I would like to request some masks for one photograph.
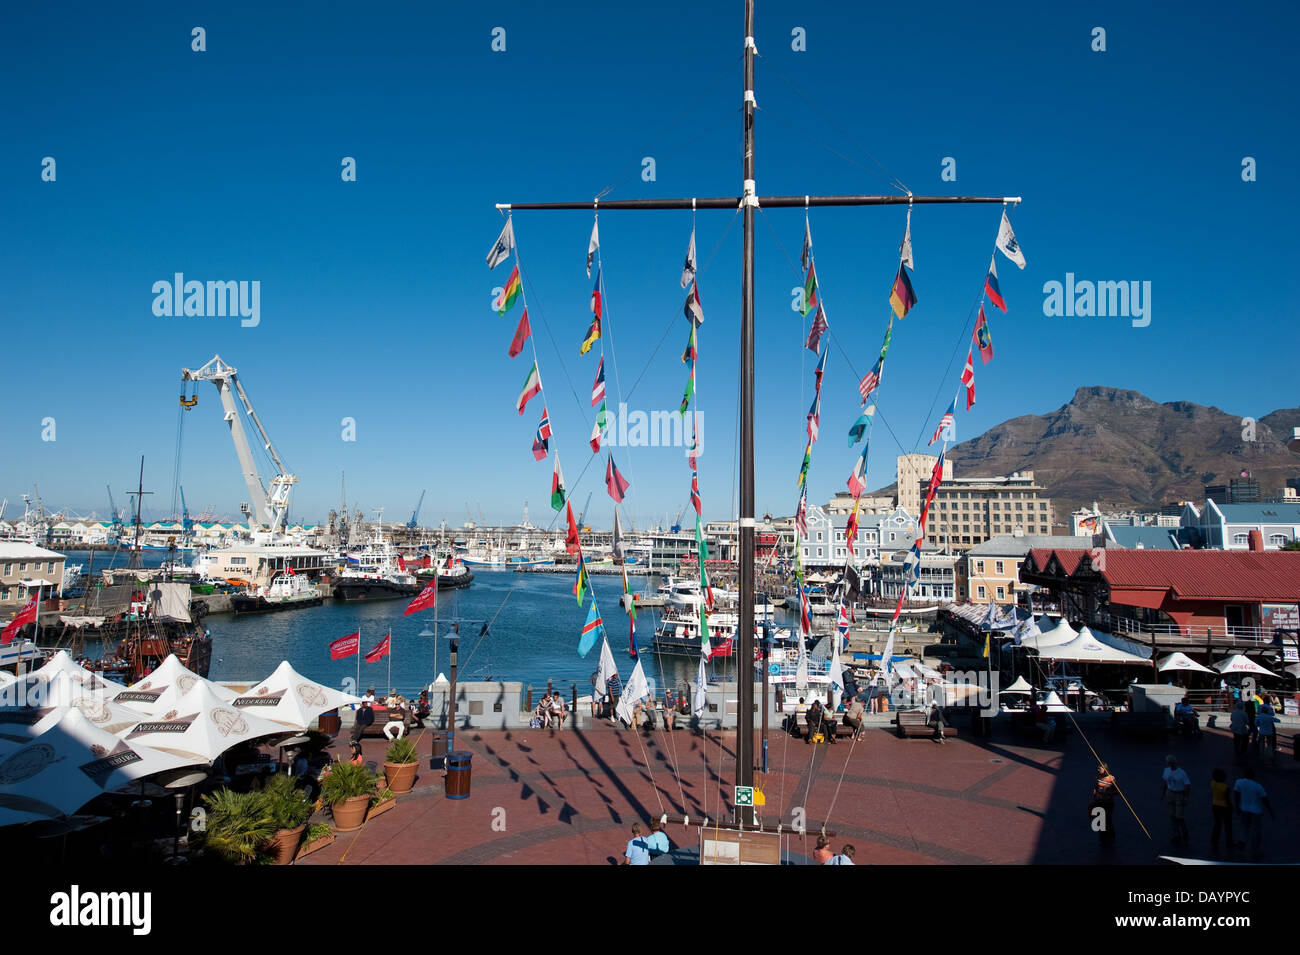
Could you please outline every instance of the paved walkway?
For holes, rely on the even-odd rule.
[[[768,829],[782,821],[787,829],[802,808],[809,836],[792,836],[789,849],[809,855],[824,824],[836,847],[848,840],[857,845],[857,861],[887,864],[1151,864],[1162,854],[1211,859],[1208,778],[1217,765],[1237,779],[1230,738],[1221,730],[1208,730],[1202,739],[1143,742],[1115,738],[1103,727],[1088,728],[1088,737],[1107,763],[1152,838],[1147,838],[1131,811],[1119,812],[1116,846],[1103,849],[1089,826],[1087,807],[1097,762],[1077,733],[1050,747],[1013,738],[1000,725],[990,739],[959,738],[941,746],[927,739],[900,740],[882,727],[871,728],[857,744],[810,745],[774,731],[769,738],[770,773],[759,779],[767,804],[758,810]],[[734,733],[695,735],[690,730],[634,732],[604,724],[582,731],[460,731],[455,745],[473,752],[472,794],[467,800],[445,799],[442,772],[424,765],[414,793],[400,797],[394,809],[303,860],[301,864],[609,864],[620,858],[632,824],[668,813],[667,832],[674,846],[697,847],[699,820],[729,817],[734,774]],[[1190,847],[1171,845],[1167,814],[1158,797],[1165,754],[1175,754],[1194,782],[1189,809]],[[1256,769],[1282,821],[1293,815],[1300,792],[1300,763],[1293,761],[1289,733],[1275,765]],[[1266,817],[1264,862],[1300,861],[1300,829]],[[385,741],[366,740],[364,754],[381,771]],[[432,751],[428,735],[416,738],[423,753]]]

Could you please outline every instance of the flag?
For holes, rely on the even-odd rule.
[[[1026,260],[1021,251],[1004,208],[996,242],[996,247],[1022,270],[1026,267]]]
[[[513,233],[512,218],[508,217],[501,233],[486,258],[489,269],[493,269],[504,260],[513,252],[515,246]]]
[[[993,304],[1005,313],[1007,312],[1007,307],[998,285],[995,260],[991,260],[988,274],[986,276],[985,291],[988,297]]]
[[[516,401],[516,407],[519,414],[523,415],[527,402],[541,391],[540,377],[536,361],[534,361],[527,376],[522,389]]]
[[[690,500],[692,505],[696,511],[698,516],[702,516],[702,502],[699,489],[697,473],[692,472],[692,478],[690,496]]]
[[[900,245],[900,264],[914,271],[914,262],[912,245],[910,233],[910,219],[911,209],[909,205],[905,234]]]
[[[624,553],[621,528],[619,518],[618,508],[614,508],[611,552],[612,557],[620,560],[624,557]],[[626,575],[624,572],[624,579],[626,582]]]
[[[806,483],[807,475],[810,466],[810,462],[812,445],[810,443],[806,448],[802,463],[801,468],[796,484],[797,487],[804,487]]]
[[[580,606],[585,602],[586,593],[590,583],[588,574],[585,567],[585,563],[579,550],[578,557],[578,565],[574,589],[574,593]]]
[[[598,609],[594,595],[586,622],[582,627],[578,651],[580,656],[584,658],[595,644],[598,637],[603,640],[605,636],[603,621]]]
[[[544,459],[549,451],[549,438],[552,433],[547,410],[544,406],[542,416],[532,448],[532,452],[536,460],[540,461]]]
[[[597,671],[595,687],[598,696],[605,697],[609,695],[611,678],[616,682],[618,678],[617,668],[607,641],[602,638],[602,643],[599,666]]]
[[[4,628],[0,636],[0,645],[6,645],[12,642],[22,628],[28,624],[35,622],[37,618],[39,588],[36,596],[32,597],[22,606],[13,619]]]
[[[695,278],[697,269],[696,254],[695,230],[693,226],[684,264],[680,282],[681,288],[685,289]]]
[[[845,597],[849,600],[857,600],[861,598],[861,575],[851,562],[846,564],[845,573]],[[850,616],[853,617],[852,608],[850,608]]]
[[[967,390],[967,410],[974,406],[975,400],[974,375],[973,362],[973,351],[968,349],[968,357],[961,376],[961,381]]]
[[[679,413],[684,416],[689,406],[692,397],[695,391],[695,368],[693,363],[691,370],[679,409]]]
[[[702,311],[702,306],[699,295],[697,282],[693,282],[684,305],[684,314],[691,322],[694,328],[702,325],[704,318]]]
[[[807,275],[804,286],[803,302],[800,311],[804,318],[817,304],[817,281],[815,273],[815,263],[810,261],[807,270]]]
[[[937,428],[928,444],[933,445],[947,430],[952,428],[954,422],[956,397],[953,401],[948,409],[942,417]]]
[[[570,554],[580,554],[581,547],[578,528],[572,512],[571,502],[567,502],[566,507],[567,529],[566,542],[566,551]]]
[[[390,653],[391,631],[370,651],[365,656],[365,662],[374,664]]]
[[[847,644],[850,627],[849,612],[842,602],[839,609],[839,614],[837,626],[837,630],[841,643],[841,648]]]
[[[815,389],[820,393],[824,373],[826,357],[828,353],[829,349],[821,353],[815,372]]]
[[[855,498],[860,496],[865,489],[865,480],[867,457],[866,449],[864,447],[864,453],[860,455],[848,480],[847,485],[851,493]]]
[[[801,267],[805,271],[809,269],[811,262],[812,243],[810,231],[810,224],[806,212],[805,219],[805,233],[801,255]]]
[[[823,333],[829,329],[822,304],[818,301],[814,318],[805,347],[810,351],[818,352],[820,339]]]
[[[709,659],[714,655],[710,635],[708,624],[708,612],[702,603],[699,608],[699,625],[701,637],[701,659]]]
[[[615,711],[619,718],[629,725],[633,722],[634,716],[633,707],[649,695],[649,687],[643,672],[641,663],[639,659],[623,689]]]
[[[566,498],[566,490],[557,451],[554,458],[553,477],[551,493],[551,507],[558,512],[564,506]]]
[[[399,554],[397,556],[397,563],[400,571],[404,573],[408,570],[403,556]]]
[[[990,653],[990,646],[991,634],[986,634],[984,647],[982,656],[987,659]]]
[[[436,605],[437,589],[437,578],[423,589],[410,603],[404,612],[404,616],[430,609]]]
[[[807,499],[807,489],[805,488],[801,491],[795,517],[795,523],[798,534],[801,538],[807,538],[808,534],[806,501]]]
[[[689,362],[693,364],[696,360],[697,356],[697,342],[696,327],[692,325],[687,345],[682,354],[681,359],[683,363]]]
[[[850,448],[858,442],[862,440],[872,422],[875,411],[875,405],[872,404],[863,412],[850,428],[848,436],[848,445]]]
[[[692,704],[692,714],[698,718],[707,710],[707,678],[705,668],[705,657],[701,654]]]
[[[331,642],[329,646],[331,658],[335,660],[342,659],[356,654],[359,649],[359,630]]]
[[[585,355],[592,347],[596,341],[600,339],[601,335],[601,325],[599,316],[592,319],[593,320],[583,341],[580,346],[580,355]]]
[[[839,642],[835,641],[828,675],[828,679],[832,694],[828,705],[832,713],[838,707],[844,686],[844,678],[840,652]]]
[[[522,289],[518,266],[516,264],[494,305],[499,316],[504,316],[520,296]]]
[[[991,334],[982,305],[979,310],[977,323],[974,334],[974,340],[981,353],[982,363],[986,364],[993,359],[993,348],[991,340]]]
[[[594,315],[598,323],[602,315],[602,306],[600,284],[600,270],[598,265],[595,281],[591,295],[590,306],[590,310]]]
[[[800,627],[801,635],[806,636],[810,634],[812,630],[812,626],[808,596],[806,587],[801,584],[799,590],[800,616]],[[800,652],[801,661],[806,655],[806,653]]]
[[[620,473],[613,462],[612,454],[608,456],[606,478],[607,490],[611,498],[617,503],[621,503],[624,499],[629,483]]]
[[[512,358],[518,356],[522,351],[524,344],[531,334],[528,312],[526,306],[523,311],[513,339],[508,352],[508,356]]]
[[[598,419],[593,425],[593,430],[589,439],[589,443],[594,454],[599,453],[601,446],[601,425]]]
[[[859,519],[858,515],[859,503],[859,499],[855,498],[854,502],[854,506],[847,525],[845,535],[846,541],[846,545],[851,555],[859,530]]]
[[[593,220],[593,227],[589,242],[586,261],[586,274],[589,279],[591,276],[591,266],[596,253],[599,249],[598,226],[598,217]]]
[[[896,628],[892,621],[881,657],[881,668],[886,690],[892,685],[893,673],[893,653]],[[901,608],[903,597],[901,593],[895,612],[895,622]]]
[[[883,359],[878,359],[874,366],[861,380],[859,386],[859,391],[863,405],[865,406],[868,397],[881,383]]]
[[[809,446],[816,443],[818,438],[820,410],[820,393],[817,393],[814,397],[813,403],[807,415],[807,431],[809,439]]]
[[[904,318],[908,311],[917,304],[917,299],[907,274],[906,267],[900,263],[897,275],[890,294],[890,301],[894,314],[900,319]]]
[[[606,398],[606,386],[602,354],[598,366],[598,370],[593,384],[591,405],[594,407]]]

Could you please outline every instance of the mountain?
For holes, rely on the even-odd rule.
[[[1294,427],[1300,426],[1300,408],[1278,409],[1252,422],[1238,415],[1186,401],[1158,403],[1135,391],[1101,386],[1079,388],[1069,402],[1052,413],[1014,418],[948,450],[957,476],[995,476],[1030,469],[1054,500],[1055,519],[1062,523],[1075,508],[1095,502],[1113,508],[1136,507],[1149,510],[1175,500],[1203,501],[1206,484],[1225,484],[1246,470],[1259,484],[1262,497],[1278,496],[1287,479],[1300,475],[1300,457],[1286,449]]]

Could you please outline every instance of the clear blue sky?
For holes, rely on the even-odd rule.
[[[48,505],[106,514],[105,483],[123,500],[142,453],[159,510],[171,499],[180,369],[219,354],[235,365],[281,453],[300,478],[294,516],[316,520],[338,503],[340,470],[347,470],[348,498],[404,521],[424,487],[423,522],[463,522],[466,501],[493,521],[516,520],[527,498],[535,522],[548,520],[549,466],[529,454],[540,406],[520,418],[512,408],[528,359],[506,357],[519,308],[501,320],[488,307],[507,270],[487,271],[483,257],[502,225],[494,202],[590,198],[612,183],[611,198],[737,194],[740,187],[741,4],[505,3],[477,10],[422,4],[182,4],[6,6],[0,39],[0,313],[6,338],[0,493],[12,501],[38,481]],[[977,369],[978,405],[957,418],[963,440],[1012,416],[1056,409],[1081,385],[1108,384],[1254,416],[1297,403],[1292,369],[1297,330],[1294,7],[1181,4],[1175,13],[1115,2],[1070,10],[1037,3],[851,9],[840,3],[759,3],[757,18],[757,180],[762,194],[892,191],[872,156],[915,193],[1024,195],[1012,218],[1030,267],[997,266],[1011,315],[991,314],[997,359]],[[997,233],[998,206],[919,208],[912,218],[919,306],[897,327],[880,402],[869,485],[891,483],[896,453],[923,444],[957,386],[969,317]],[[843,488],[854,459],[843,436],[859,411],[855,381],[879,349],[904,215],[894,208],[813,211],[812,226],[824,299],[834,334],[811,478],[814,503]],[[675,408],[685,381],[679,269],[692,222],[688,212],[602,214],[611,395],[644,410]],[[590,316],[584,263],[590,213],[518,213],[515,222],[557,446],[578,503],[594,488],[591,521],[609,524],[603,456],[587,470],[594,357],[576,355]],[[792,513],[812,377],[804,323],[789,307],[803,228],[801,210],[769,210],[757,219],[758,511]],[[740,221],[712,211],[697,217],[701,276],[700,405],[707,418],[701,477],[707,517],[733,511]],[[211,385],[186,420],[181,479],[190,505],[231,513],[246,495]],[[178,271],[193,279],[260,280],[262,320],[154,317],[151,284]],[[1081,279],[1151,281],[1152,320],[1044,317],[1042,285],[1070,272]],[[687,502],[689,475],[679,449],[618,450],[635,521],[663,520]],[[343,156],[356,157],[358,182],[340,181]],[[1257,158],[1258,182],[1241,181],[1242,157]],[[191,27],[206,28],[207,52],[191,52]],[[57,182],[40,181],[44,156],[57,160]],[[957,182],[939,180],[945,156],[956,158]],[[639,177],[644,156],[656,157],[656,182]],[[343,417],[356,419],[357,441],[340,440]],[[807,51],[791,50],[792,28],[806,28]],[[40,440],[44,417],[57,420],[57,441]],[[495,26],[506,28],[506,52],[490,50]],[[1091,51],[1095,26],[1106,28],[1106,52]]]

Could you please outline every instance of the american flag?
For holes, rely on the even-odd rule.
[[[603,355],[599,363],[596,377],[593,384],[591,403],[593,407],[597,406],[606,396],[606,385],[603,364]]]
[[[866,404],[868,396],[880,385],[881,379],[881,362],[879,359],[871,370],[861,379],[859,386],[859,392],[864,406]]]
[[[950,406],[941,419],[937,428],[929,442],[929,445],[933,445],[937,441],[954,425],[955,407],[955,396],[953,402]]]

